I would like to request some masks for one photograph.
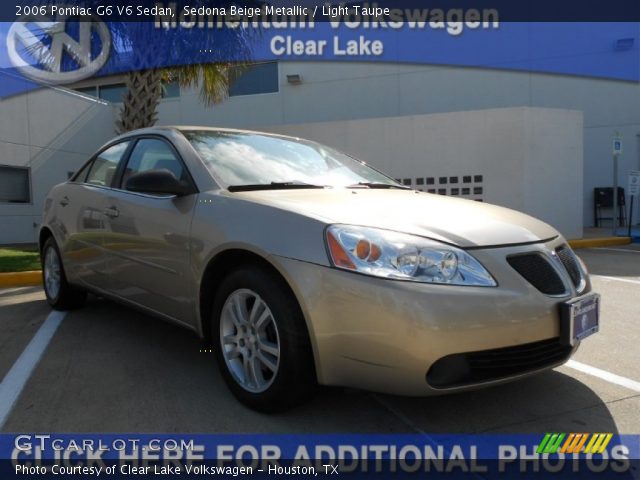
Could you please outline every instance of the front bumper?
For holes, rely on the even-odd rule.
[[[506,261],[506,256],[525,252],[553,250],[564,242],[560,238],[546,244],[478,250],[471,253],[496,277],[499,287],[467,287],[425,284],[381,279],[280,257],[276,261],[295,292],[307,321],[315,356],[318,379],[321,384],[347,386],[388,393],[419,396],[469,389],[490,384],[498,384],[564,363],[577,348],[563,347],[561,351],[551,345],[560,337],[559,304],[578,294],[574,290],[561,297],[544,295],[521,277]],[[459,383],[443,381],[441,376],[460,365],[460,358],[450,363],[435,363],[449,356],[520,346],[520,351],[527,350],[532,342],[540,361],[524,371],[507,368],[488,378],[475,376]],[[497,351],[507,353],[502,358],[508,360],[514,352],[508,349]],[[428,383],[427,374],[434,365],[435,377],[432,370]]]

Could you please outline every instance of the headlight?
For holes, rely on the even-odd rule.
[[[461,249],[421,237],[373,228],[343,225],[331,225],[326,232],[326,239],[330,258],[334,266],[343,269],[379,277],[429,283],[480,286],[497,286],[496,282],[487,270],[473,257]]]

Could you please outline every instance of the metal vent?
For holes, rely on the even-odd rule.
[[[561,278],[545,256],[540,253],[530,253],[513,256],[507,258],[508,263],[523,277],[538,290],[543,293],[549,295],[561,295],[566,293],[566,289]]]
[[[572,347],[561,344],[559,337],[546,340],[504,348],[450,355],[440,359],[433,364],[427,375],[427,381],[433,388],[448,388],[496,380],[537,370],[566,361],[571,353]]]
[[[583,279],[581,271],[574,253],[565,245],[564,245],[555,250],[558,257],[567,271],[576,289],[580,290],[581,286],[583,283]]]

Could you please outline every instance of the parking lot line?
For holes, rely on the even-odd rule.
[[[591,366],[570,359],[565,365],[565,366],[581,372],[601,379],[606,381],[629,389],[640,393],[640,382],[635,381]]]
[[[16,287],[14,288],[6,288],[0,289],[0,293],[6,295],[10,295],[19,293],[20,291],[25,289],[29,287]]]
[[[591,277],[600,279],[617,281],[639,285],[640,285],[640,280],[636,280],[624,278],[614,277],[608,276],[596,275],[592,274]]]
[[[67,312],[56,311],[52,311],[19,357],[13,365],[0,384],[0,430],[4,425],[19,396],[55,333],[65,316]]]
[[[0,289],[0,296],[20,295],[28,293],[31,293],[35,291],[40,291],[43,289],[40,287],[16,287],[14,288],[4,288]]]

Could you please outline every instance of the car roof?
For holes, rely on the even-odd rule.
[[[200,131],[223,132],[246,134],[256,134],[294,140],[300,140],[300,138],[270,132],[253,130],[218,127],[204,126],[182,125],[169,125],[165,126],[157,126],[144,128],[130,131],[122,134],[111,140],[109,143],[133,136],[149,134],[165,134],[168,132],[172,132],[181,133],[187,131]]]

